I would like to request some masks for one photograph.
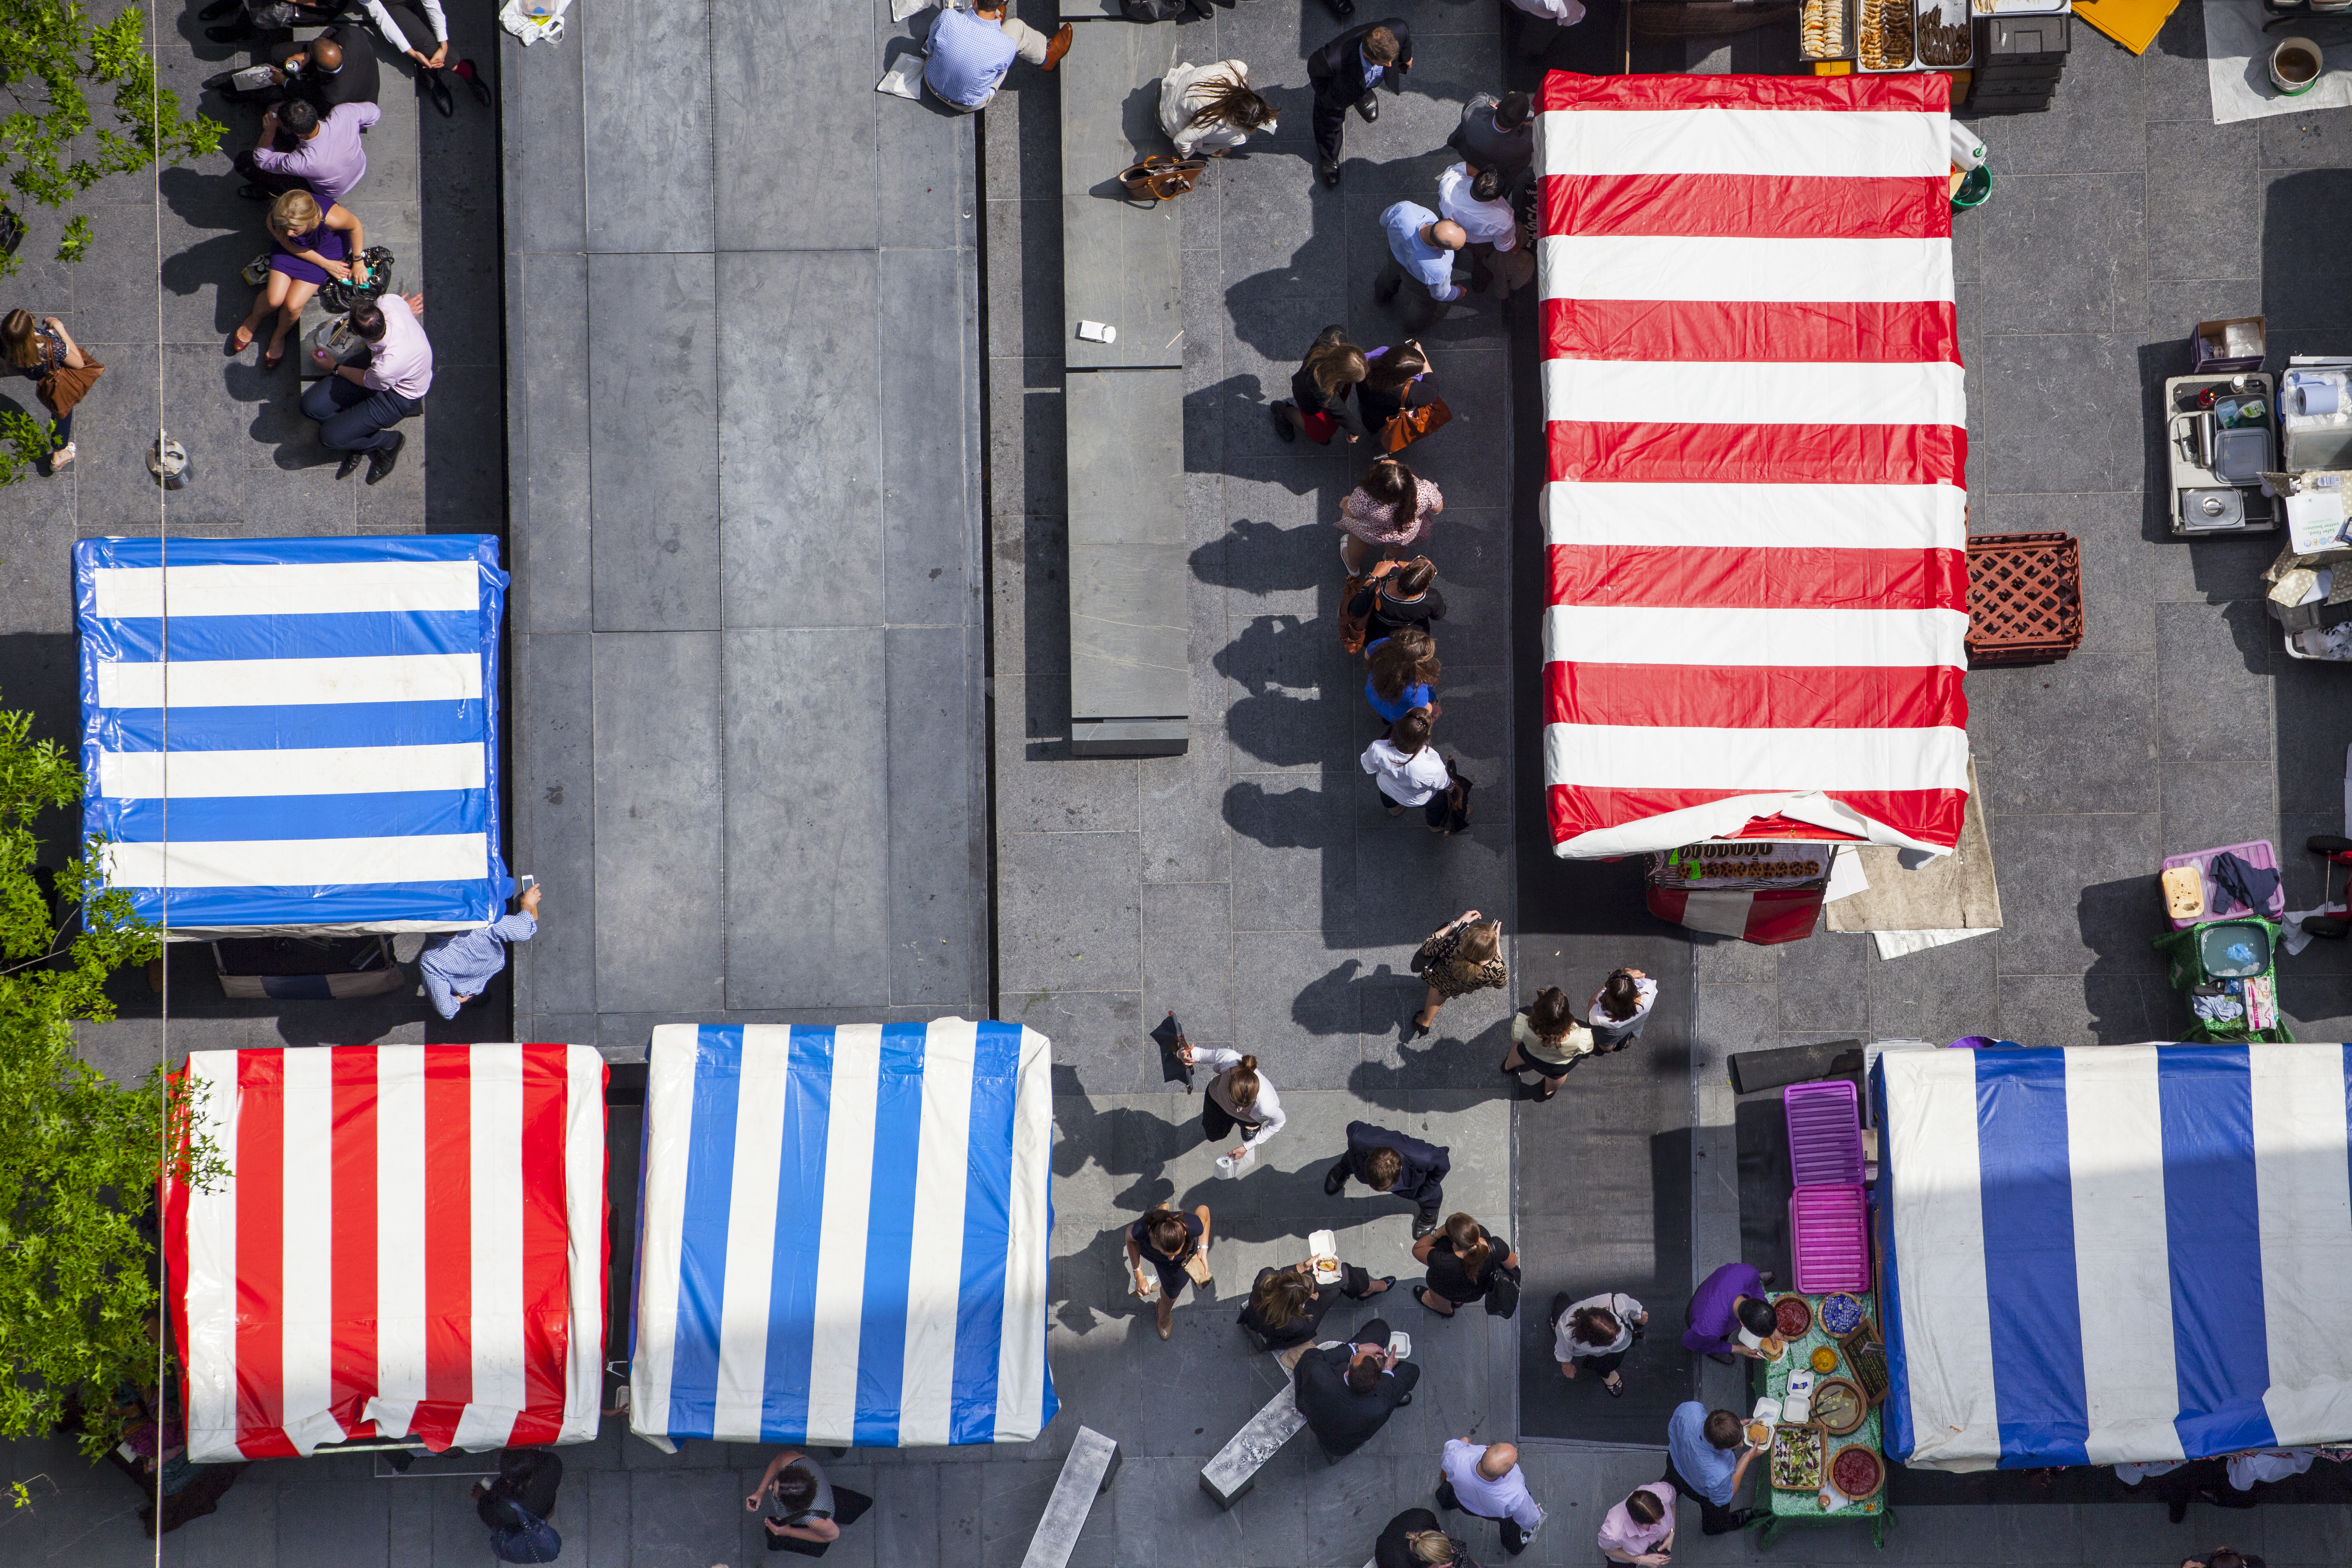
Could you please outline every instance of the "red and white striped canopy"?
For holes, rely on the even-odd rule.
[[[1948,84],[1942,76],[1590,78],[1550,74],[1538,126],[1544,230],[1539,243],[1547,456],[1546,775],[1554,851],[1570,858],[1616,856],[1738,835],[1759,816],[1870,842],[1948,850],[1959,836],[1967,790],[1965,408],[1955,321],[1948,194]]]
[[[191,1459],[218,1461],[290,1456],[351,1437],[415,1436],[433,1449],[589,1440],[596,1432],[604,1333],[604,1279],[603,1063],[593,1047],[489,1044],[309,1047],[191,1053],[184,1074],[189,1102],[233,1174],[208,1191],[165,1183],[166,1247]]]

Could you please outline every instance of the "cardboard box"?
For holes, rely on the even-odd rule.
[[[2266,353],[2265,316],[2200,321],[2189,339],[2192,374],[2225,374],[2260,370]]]

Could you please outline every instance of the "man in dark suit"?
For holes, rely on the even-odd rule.
[[[1313,88],[1312,122],[1318,157],[1318,171],[1327,187],[1339,182],[1345,114],[1351,106],[1368,124],[1377,120],[1379,110],[1372,89],[1385,80],[1392,93],[1402,93],[1403,78],[1413,61],[1409,25],[1402,19],[1393,17],[1349,30],[1308,56],[1307,66]]]
[[[1348,1151],[1326,1174],[1325,1192],[1338,1196],[1351,1175],[1379,1193],[1390,1193],[1413,1201],[1419,1208],[1412,1227],[1415,1241],[1433,1232],[1443,1199],[1443,1178],[1450,1173],[1450,1151],[1368,1122],[1358,1121],[1348,1124]]]
[[[235,72],[223,72],[205,83],[236,102],[277,103],[293,96],[306,99],[323,116],[344,102],[379,102],[380,73],[373,39],[362,28],[336,26],[326,28],[308,44],[289,40],[265,47],[256,63],[274,67],[278,78],[272,84],[244,91],[228,88]],[[288,69],[296,61],[299,68]]]
[[[1419,1375],[1418,1365],[1400,1362],[1388,1349],[1391,1331],[1384,1321],[1376,1318],[1360,1327],[1351,1343],[1307,1351],[1294,1372],[1294,1401],[1326,1453],[1335,1459],[1355,1451],[1380,1431],[1394,1410],[1408,1402]]]

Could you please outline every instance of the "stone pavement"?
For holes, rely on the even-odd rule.
[[[514,867],[540,877],[553,912],[515,963],[517,1037],[643,1047],[656,1022],[822,1022],[984,1013],[990,1002],[977,340],[972,122],[872,92],[893,26],[884,0],[827,11],[825,26],[784,25],[739,0],[631,3],[572,15],[562,41],[528,49],[502,35],[509,468],[517,583],[512,604]]]

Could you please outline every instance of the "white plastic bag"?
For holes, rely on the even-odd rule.
[[[1244,1146],[1239,1159],[1222,1153],[1216,1158],[1216,1174],[1222,1179],[1236,1179],[1256,1167],[1256,1149],[1253,1146]]]

